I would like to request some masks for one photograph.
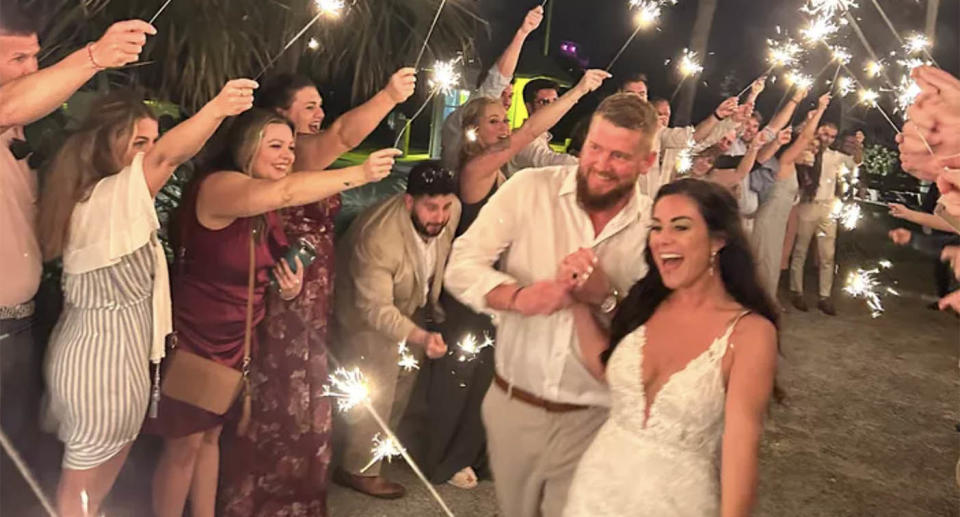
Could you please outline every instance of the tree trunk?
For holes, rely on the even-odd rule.
[[[718,0],[699,0],[696,16],[691,36],[690,50],[703,58],[707,57],[707,47]],[[676,115],[675,119],[678,126],[689,125],[697,89],[698,79],[693,78],[684,82],[682,88],[679,103],[674,111]]]

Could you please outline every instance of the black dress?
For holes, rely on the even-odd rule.
[[[449,351],[443,358],[423,363],[414,397],[424,402],[419,429],[421,433],[418,440],[420,446],[411,449],[419,466],[432,483],[444,483],[461,469],[471,466],[479,478],[489,478],[489,469],[487,465],[485,433],[481,418],[481,403],[492,381],[495,368],[493,347],[482,348],[474,357],[463,354],[456,344],[469,334],[473,334],[481,344],[486,336],[495,340],[495,329],[488,315],[477,313],[444,291],[439,299],[447,317],[438,329],[442,334]],[[463,234],[473,222],[482,208],[499,187],[496,182],[488,194],[476,204],[463,204],[456,236]]]

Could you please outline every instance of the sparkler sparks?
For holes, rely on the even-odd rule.
[[[844,97],[852,93],[855,89],[855,83],[851,78],[846,76],[841,76],[838,80],[836,84],[837,92],[840,97]]]
[[[862,217],[860,205],[854,202],[844,203],[841,200],[837,199],[831,211],[831,217],[837,220],[844,229],[849,230],[854,230]]]
[[[849,64],[852,58],[852,56],[848,50],[843,47],[838,46],[831,48],[832,59],[835,61],[844,65]]]
[[[416,358],[411,354],[405,340],[398,343],[398,354],[400,355],[400,359],[397,364],[405,371],[409,372],[415,369],[419,369],[419,364]]]
[[[877,105],[877,100],[879,99],[879,95],[876,91],[871,89],[864,88],[859,91],[859,102],[866,105],[875,106]]]
[[[699,74],[703,69],[702,65],[696,60],[697,56],[696,52],[692,52],[688,49],[684,49],[682,57],[679,64],[679,69],[681,74],[684,78],[693,75]]]
[[[925,52],[927,48],[929,48],[931,44],[928,38],[921,34],[917,33],[908,36],[904,42],[903,50],[907,55],[911,55]]]
[[[883,305],[877,292],[881,285],[876,276],[880,269],[865,270],[857,267],[857,270],[849,273],[846,283],[843,289],[846,293],[855,298],[863,298],[871,311],[871,316],[875,318],[879,317],[884,311]]]
[[[320,45],[318,41],[314,38],[311,38],[308,42],[308,48],[312,50],[316,50],[318,49]]]
[[[796,70],[792,70],[787,72],[785,79],[789,85],[795,86],[800,90],[807,90],[813,85],[814,80],[810,75],[804,74]]]
[[[334,373],[329,376],[329,384],[323,387],[322,396],[329,396],[337,399],[337,403],[338,409],[342,412],[348,411],[357,405],[362,403],[369,398],[369,390],[365,378],[358,368],[347,370],[343,368],[338,368]]]
[[[810,21],[810,23],[801,31],[804,41],[812,47],[818,43],[825,42],[839,30],[839,26],[825,16],[821,16]]]
[[[319,11],[332,17],[338,17],[341,13],[345,5],[344,0],[315,0],[315,3]]]
[[[871,78],[875,78],[881,74],[885,68],[885,64],[881,61],[876,61],[872,60],[867,62],[864,68],[864,72]]]
[[[440,92],[447,94],[454,90],[460,82],[461,76],[457,70],[455,65],[460,61],[460,57],[449,61],[435,61],[433,68],[431,78],[429,81],[430,87],[436,92]]]
[[[461,353],[458,359],[460,362],[469,361],[475,359],[478,353],[484,348],[494,346],[494,341],[485,333],[483,342],[479,341],[475,334],[468,334],[457,343],[457,347],[460,349]]]
[[[656,24],[661,14],[661,6],[660,2],[652,0],[630,0],[630,7],[637,11],[635,18],[637,24],[641,27],[646,27]]]
[[[678,154],[676,160],[675,167],[679,175],[686,175],[692,168],[694,160],[694,149],[696,144],[693,139],[689,139],[686,146]]]
[[[467,141],[472,142],[476,142],[478,138],[477,128],[472,127],[465,130],[465,137]]]
[[[802,51],[802,47],[788,37],[783,40],[777,41],[768,39],[768,54],[767,59],[772,67],[787,67],[795,65]]]
[[[401,456],[405,451],[403,447],[393,439],[390,436],[383,440],[378,432],[373,439],[373,448],[371,449],[372,457],[370,461],[365,467],[361,469],[361,473],[365,472],[372,466],[378,462],[385,459],[389,462],[396,456]]]
[[[905,113],[910,106],[921,92],[920,88],[914,80],[908,75],[902,76],[899,84],[895,91],[897,104],[897,111]]]
[[[826,17],[832,17],[859,6],[854,0],[808,0],[805,6],[800,10],[809,14],[818,15]]]

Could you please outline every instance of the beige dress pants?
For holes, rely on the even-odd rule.
[[[489,389],[482,404],[482,416],[487,435],[489,456],[501,517],[560,517],[566,503],[568,490],[580,458],[590,444],[607,417],[608,408],[596,407],[561,413],[552,413],[519,400],[508,398],[506,392],[494,383]]]
[[[821,298],[827,298],[831,296],[834,274],[834,264],[837,228],[837,222],[830,215],[834,202],[833,200],[809,202],[797,206],[797,235],[791,262],[791,290],[796,293],[803,293],[803,271],[812,238],[816,235],[819,258],[819,294]]]

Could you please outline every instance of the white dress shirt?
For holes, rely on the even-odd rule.
[[[497,312],[487,307],[485,295],[499,285],[513,283],[528,285],[538,281],[555,279],[558,266],[564,257],[581,248],[592,247],[613,286],[623,293],[647,273],[644,252],[650,222],[652,201],[636,188],[627,205],[596,236],[589,216],[577,201],[576,178],[578,167],[570,165],[524,170],[503,184],[482,209],[470,229],[455,241],[444,279],[447,290],[461,301],[477,310],[494,314],[498,326],[495,359],[497,371],[511,384],[547,400],[574,404],[609,406],[609,394],[606,386],[592,377],[578,359],[578,345],[572,313],[565,308],[550,315],[526,317],[511,311]],[[499,258],[502,271],[492,266]]]
[[[841,152],[832,149],[828,149],[823,152],[822,159],[822,165],[819,184],[815,198],[815,201],[830,201],[836,197],[836,184],[841,168],[846,167],[848,171],[852,172],[856,165],[852,157]]]
[[[536,138],[519,152],[507,163],[506,170],[506,176],[509,178],[517,172],[527,168],[536,168],[560,165],[575,165],[579,163],[578,158],[569,154],[556,152],[551,148],[549,144],[552,140],[552,136],[550,132],[545,132]]]
[[[459,166],[460,152],[463,136],[463,128],[462,124],[463,110],[462,105],[452,112],[443,123],[441,134],[441,161],[443,166],[449,170],[456,171]],[[499,99],[501,94],[510,84],[512,78],[503,76],[500,72],[496,63],[489,71],[487,76],[478,89],[472,92],[467,102],[480,97],[488,97]]]
[[[681,152],[688,147],[694,136],[695,128],[691,126],[686,127],[666,128],[661,131],[659,138],[654,140],[655,149],[659,145],[658,159],[648,172],[646,176],[646,182],[641,182],[641,188],[644,194],[653,199],[656,195],[659,188],[677,178],[677,161]],[[736,127],[736,123],[729,117],[717,123],[706,137],[695,143],[691,152],[692,157],[720,141],[725,134]]]

